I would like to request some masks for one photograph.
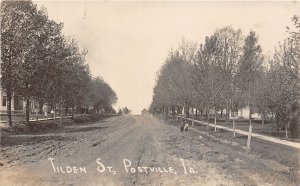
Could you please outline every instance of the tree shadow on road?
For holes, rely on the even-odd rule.
[[[23,145],[25,146],[46,141],[65,141],[71,138],[69,137],[57,135],[46,136],[38,135],[12,135],[10,136],[1,136],[0,147],[10,147],[19,145]]]
[[[9,147],[17,145],[31,145],[35,143],[39,143],[47,141],[59,141],[74,140],[74,136],[66,135],[69,133],[76,133],[92,131],[105,129],[106,127],[86,126],[80,127],[73,126],[75,127],[62,128],[50,133],[46,134],[23,134],[7,135],[1,136],[0,145],[0,147]],[[67,134],[64,136],[62,135]]]

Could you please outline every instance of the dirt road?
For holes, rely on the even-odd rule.
[[[5,143],[0,152],[0,185],[279,185],[289,183],[287,176],[282,176],[282,171],[287,171],[288,168],[271,161],[263,161],[254,156],[243,153],[201,137],[198,133],[188,132],[180,133],[179,128],[149,116],[134,116],[129,115],[109,118],[93,124],[79,125],[70,125],[52,133],[36,135],[21,135],[9,136],[11,143]]]

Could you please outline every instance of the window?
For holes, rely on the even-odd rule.
[[[3,96],[2,99],[2,106],[6,106],[7,101],[7,97],[5,96]]]

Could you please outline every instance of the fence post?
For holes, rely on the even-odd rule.
[[[235,125],[235,118],[233,116],[233,137],[236,138]]]
[[[248,137],[247,142],[247,152],[249,152],[251,147],[251,142],[252,128],[252,124],[250,124],[249,129]]]

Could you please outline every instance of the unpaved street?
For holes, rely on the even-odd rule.
[[[279,185],[284,184],[287,178],[276,174],[282,171],[287,171],[285,167],[275,162],[261,160],[253,155],[249,155],[209,140],[192,131],[180,133],[179,128],[151,116],[134,116],[129,115],[109,118],[93,124],[77,125],[71,125],[47,134],[31,135],[21,135],[9,136],[16,143],[10,143],[1,147],[0,161],[2,165],[0,169],[0,185]]]

